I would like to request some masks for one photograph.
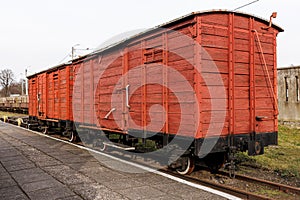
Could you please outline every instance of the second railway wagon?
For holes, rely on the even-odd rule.
[[[116,135],[120,138],[116,141],[127,146],[135,147],[150,140],[154,142],[157,149],[167,147],[182,154],[176,161],[169,162],[181,174],[192,172],[196,160],[205,160],[207,165],[213,169],[218,169],[226,160],[231,160],[235,151],[247,151],[251,155],[262,154],[265,146],[277,144],[277,89],[276,70],[277,66],[276,45],[277,34],[283,30],[269,21],[243,13],[227,11],[207,11],[193,13],[131,37],[82,57],[33,75],[29,77],[29,113],[31,123],[38,122],[45,132],[51,128],[58,128],[73,140],[79,135],[82,140],[87,135],[93,135],[90,140],[96,145],[105,146],[101,139]]]
[[[27,114],[28,112],[28,96],[26,95],[22,95],[18,96],[4,97],[0,98],[0,110],[3,111],[9,112],[22,113]]]

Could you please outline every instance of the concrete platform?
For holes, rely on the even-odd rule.
[[[125,171],[140,171],[142,170],[134,167],[101,155],[91,153],[75,146],[44,137],[33,132],[0,122],[0,199],[64,199],[76,200],[77,199],[111,199],[115,200],[120,199],[227,199],[225,198],[184,184],[159,175],[147,172],[139,173],[130,173]]]

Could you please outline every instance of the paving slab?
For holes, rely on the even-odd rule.
[[[57,198],[57,200],[83,200],[83,198],[77,195],[73,196],[65,197],[61,198]]]
[[[10,174],[6,172],[0,172],[0,181],[3,180],[11,178]]]
[[[124,196],[117,191],[114,191],[108,188],[103,185],[96,183],[91,183],[87,184],[85,183],[83,184],[73,185],[69,187],[78,194],[85,199],[90,200],[113,200],[119,200],[128,199],[124,194]]]
[[[35,168],[35,165],[33,163],[29,163],[30,162],[26,163],[13,165],[5,166],[7,171],[10,172],[12,172],[22,170],[30,169]]]
[[[61,186],[59,187],[54,187],[37,190],[30,192],[28,192],[28,195],[30,199],[38,199],[45,200],[43,199],[51,200],[55,200],[59,198],[65,199],[64,198],[73,196],[76,194],[70,190],[70,189],[65,186]]]
[[[120,193],[124,195],[126,195],[131,199],[139,199],[156,198],[164,195],[165,194],[161,191],[152,187],[148,186],[141,186],[143,187],[139,187],[129,188],[124,190],[120,190]]]
[[[63,184],[59,182],[54,179],[45,179],[47,180],[43,180],[34,182],[26,183],[22,184],[22,189],[27,193],[33,192],[39,190],[50,188],[54,188],[63,187],[65,186]]]
[[[13,187],[9,187],[1,188],[0,191],[0,199],[6,200],[15,199],[21,199],[19,200],[23,199],[26,200],[24,199],[29,199],[22,191],[18,186],[11,186]]]
[[[223,199],[225,198],[191,187],[156,174],[150,173],[122,162],[100,154],[92,153],[78,147],[58,141],[47,138],[27,130],[19,128],[0,122],[0,199],[58,199],[75,200],[85,199],[89,200],[102,199],[115,200],[122,199],[158,199],[162,200],[167,199]]]
[[[0,151],[0,159],[8,157],[17,156],[21,155],[22,154],[14,149],[3,149],[1,150]]]
[[[67,166],[63,165],[57,166],[45,167],[44,170],[52,176],[57,179],[61,182],[66,185],[72,185],[76,184],[89,183],[93,182],[93,180],[83,174],[79,173],[71,168]]]
[[[16,171],[10,173],[13,178],[21,185],[24,184],[29,183],[46,180],[50,180],[54,178],[40,169],[38,168],[30,168],[32,169],[27,169]]]
[[[101,183],[112,190],[124,190],[130,188],[132,188],[141,187],[145,185],[145,183],[142,183],[142,182],[127,178],[123,178],[116,181],[112,180],[108,180]]]
[[[17,184],[8,174],[4,179],[3,176],[0,180],[0,188],[4,188],[8,187],[17,186]],[[1,174],[0,174],[1,177],[3,175]]]

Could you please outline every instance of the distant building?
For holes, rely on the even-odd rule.
[[[279,120],[282,121],[300,121],[300,80],[299,82],[300,74],[300,66],[295,66],[297,67],[292,66],[294,67],[278,68],[278,100],[279,116]]]

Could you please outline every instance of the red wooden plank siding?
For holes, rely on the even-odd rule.
[[[221,135],[236,134],[247,134],[251,132],[270,132],[277,131],[277,118],[275,114],[274,99],[271,89],[276,92],[276,38],[278,30],[271,28],[267,30],[260,29],[267,24],[251,16],[226,12],[206,13],[192,16],[168,25],[169,31],[157,30],[138,37],[128,42],[122,52],[118,49],[112,49],[75,61],[71,64],[53,69],[31,77],[29,81],[30,94],[29,114],[41,118],[68,120],[99,126],[113,130],[117,129],[126,132],[130,129],[139,129],[145,131],[153,131],[201,138],[207,136],[209,129],[216,130],[224,121],[224,126],[221,130]],[[257,30],[267,65],[267,72],[262,60],[262,54],[253,30]],[[176,77],[177,72],[181,74],[194,91],[188,91],[183,81],[179,81]],[[130,108],[127,108],[125,89],[128,84],[131,95],[129,101]],[[105,117],[117,104],[121,107],[106,119]],[[156,110],[150,114],[151,108],[158,103],[164,110]],[[196,95],[200,110],[196,110],[197,103],[189,98]],[[262,121],[256,121],[257,116],[267,117]],[[176,94],[180,94],[185,102],[180,102]],[[218,132],[210,132],[208,136],[218,135]],[[133,73],[128,73],[136,67],[140,67]],[[182,35],[188,36],[191,40],[186,40]],[[270,77],[270,81],[266,76],[268,70]],[[197,115],[201,121],[197,125]],[[211,67],[211,63],[215,64],[216,68]],[[221,95],[224,87],[225,96]],[[36,97],[41,93],[40,100]],[[197,46],[194,42],[198,43],[201,47]],[[120,82],[122,76],[126,77]],[[221,107],[224,102],[226,107]],[[181,125],[181,133],[178,132]],[[154,126],[148,127],[149,123]],[[197,68],[201,71],[199,75]],[[136,85],[137,89],[132,91]]]
[[[66,83],[65,82],[66,86],[65,101],[65,116],[64,120],[70,120],[71,117],[70,116],[71,109],[70,102],[71,97],[70,99],[71,92],[70,89],[71,81],[71,77],[70,66],[67,66],[66,69],[66,81],[65,79]]]
[[[204,133],[203,128],[203,123],[205,123],[205,119],[202,116],[207,105],[209,104],[205,104],[205,99],[203,99],[203,94],[202,85],[205,85],[202,78],[200,73],[204,70],[202,66],[203,62],[202,61],[201,53],[202,49],[200,49],[199,46],[202,48],[204,47],[200,44],[207,43],[205,42],[207,38],[205,38],[204,34],[202,34],[203,30],[202,29],[203,24],[202,23],[202,19],[199,15],[196,19],[197,24],[196,25],[196,29],[197,33],[196,38],[196,44],[194,48],[195,53],[194,60],[195,66],[193,70],[194,70],[194,79],[195,81],[194,88],[198,101],[198,105],[196,102],[194,105],[194,110],[199,113],[194,113],[195,131],[195,138],[202,138]]]

